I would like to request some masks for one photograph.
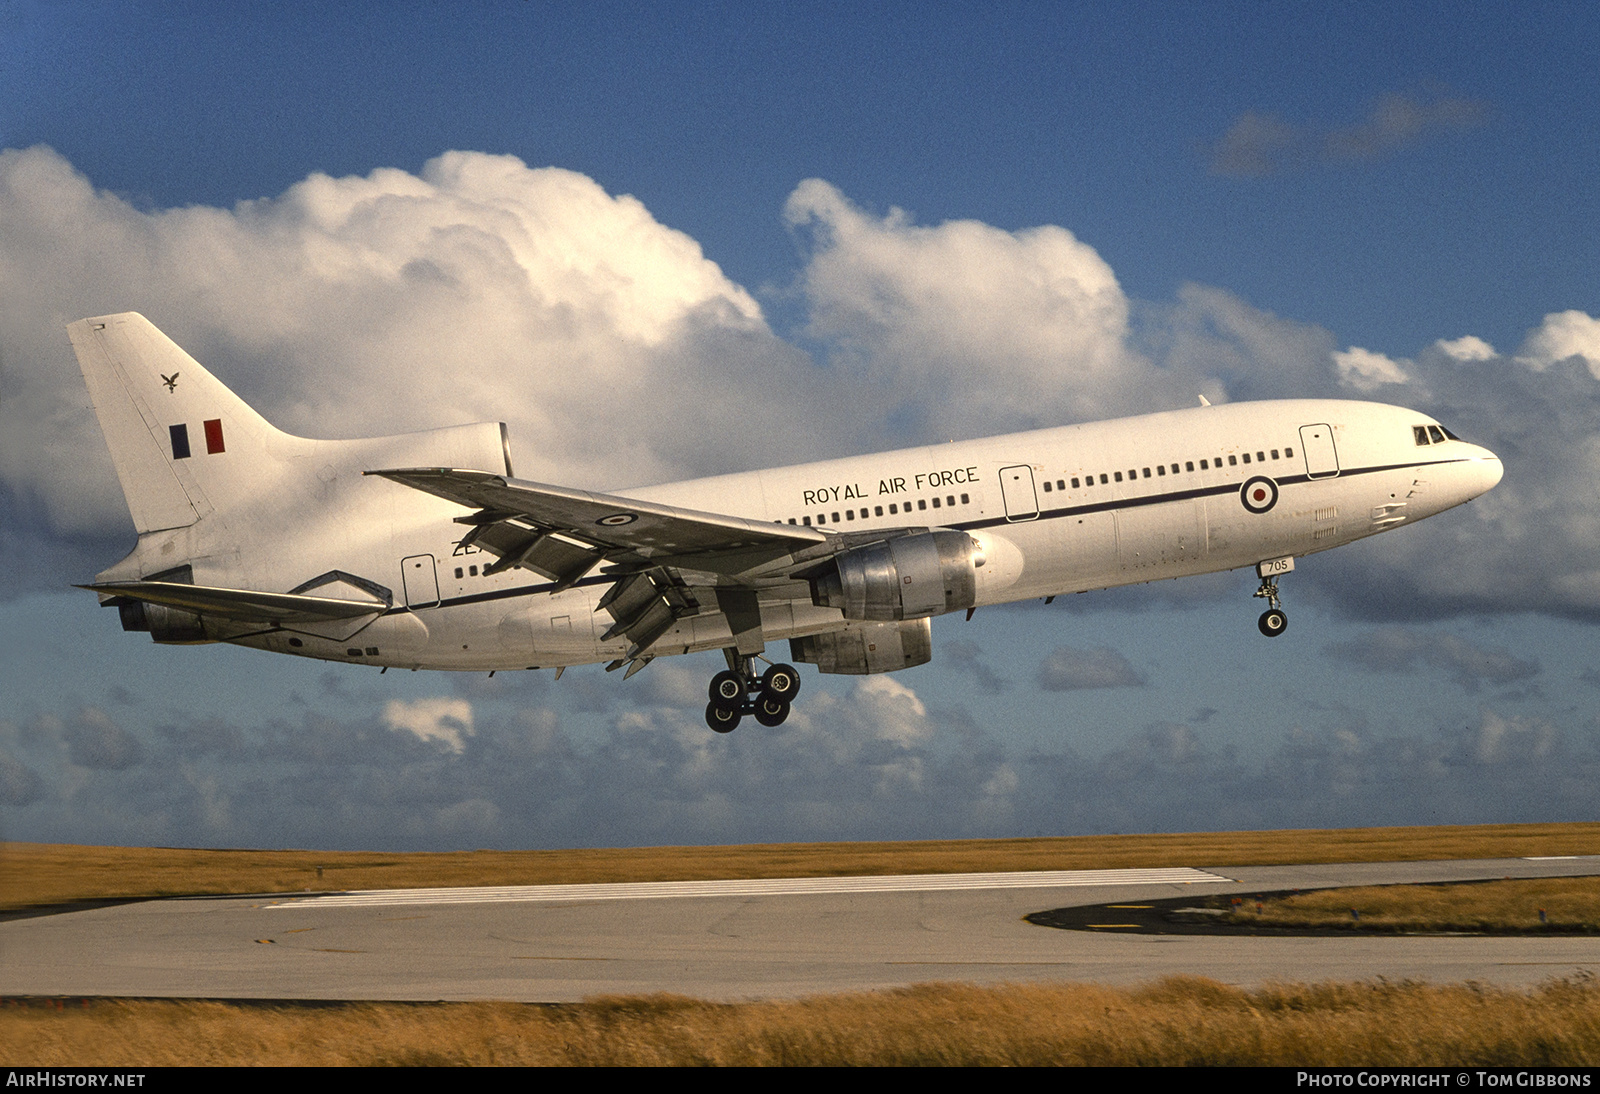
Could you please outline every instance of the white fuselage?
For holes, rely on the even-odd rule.
[[[1458,506],[1491,488],[1501,476],[1501,462],[1484,448],[1455,440],[1421,443],[1415,428],[1438,423],[1409,409],[1362,402],[1305,400],[1219,405],[620,491],[629,497],[695,510],[848,533],[921,527],[965,530],[981,547],[976,604],[988,605],[1223,570],[1318,552]],[[462,546],[461,507],[331,463],[325,476],[345,518],[331,537],[318,530],[256,550],[234,539],[214,552],[203,542],[184,542],[177,554],[193,560],[196,581],[283,590],[331,569],[359,574],[393,587],[395,608],[351,634],[337,626],[236,637],[233,641],[287,653],[400,667],[475,670],[560,666],[613,660],[627,653],[627,638],[600,641],[611,620],[596,605],[613,580],[596,571],[564,591],[525,569],[483,575],[493,557]],[[760,589],[762,631],[768,641],[833,631],[843,623],[839,610],[815,605],[804,580]],[[725,616],[712,612],[679,620],[651,649],[655,656],[730,646]],[[1256,478],[1269,479],[1246,498],[1240,488]],[[139,551],[160,549],[157,534]]]

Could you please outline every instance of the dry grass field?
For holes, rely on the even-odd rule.
[[[1386,861],[1600,853],[1600,823],[1579,824],[1456,826],[945,841],[603,849],[596,850],[427,852],[398,853],[93,847],[0,842],[0,907],[9,908],[87,900],[197,894],[257,893],[448,886],[504,885],[1146,867],[1175,865],[1230,866],[1280,863]]]
[[[359,1004],[317,1009],[246,1007],[217,1003],[133,1001],[95,1003],[79,1009],[13,1008],[0,1014],[0,1060],[18,1066],[305,1065],[1414,1065],[1487,1066],[1591,1065],[1600,1060],[1600,988],[1590,982],[1558,982],[1528,994],[1465,986],[1435,987],[1413,984],[1276,985],[1249,992],[1202,979],[1170,979],[1141,989],[1119,990],[1088,985],[981,987],[941,985],[777,1003],[717,1004],[670,996],[601,999],[564,1007],[511,1004]]]
[[[1453,885],[1401,885],[1322,890],[1263,901],[1259,907],[1248,899],[1226,918],[1232,923],[1283,927],[1417,933],[1446,932],[1600,932],[1600,877],[1521,879]]]

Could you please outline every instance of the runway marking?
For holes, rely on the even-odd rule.
[[[265,906],[271,908],[355,907],[438,904],[628,900],[698,897],[760,896],[969,890],[1207,883],[1228,882],[1233,879],[1191,868],[1090,870],[697,881],[355,891],[291,899]]]

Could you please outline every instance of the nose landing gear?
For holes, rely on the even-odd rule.
[[[800,677],[793,665],[773,664],[758,677],[755,671],[755,657],[738,654],[736,650],[725,650],[730,668],[714,676],[709,687],[709,701],[705,715],[708,726],[718,733],[728,733],[738,726],[744,715],[751,714],[762,726],[775,727],[785,722],[800,687]]]
[[[1266,599],[1270,608],[1258,618],[1258,628],[1263,635],[1270,638],[1280,636],[1286,631],[1288,622],[1286,613],[1282,610],[1276,579],[1282,574],[1292,572],[1294,565],[1292,556],[1258,563],[1256,570],[1261,582],[1253,597]]]

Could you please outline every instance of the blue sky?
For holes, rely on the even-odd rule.
[[[5,838],[248,846],[517,847],[1593,818],[1600,801],[1600,543],[1593,475],[1600,410],[1599,113],[1591,52],[1600,20],[1583,4],[1218,5],[394,5],[12,3],[0,6],[0,516],[13,577],[0,596],[0,832]],[[781,730],[713,737],[699,721],[714,656],[659,662],[626,684],[593,668],[511,677],[385,674],[222,648],[155,647],[69,588],[125,553],[133,537],[61,326],[86,314],[140,309],[285,429],[330,437],[505,418],[523,475],[603,488],[1194,403],[1194,397],[1364,396],[1424,409],[1506,458],[1503,485],[1462,511],[1306,561],[1283,585],[1293,624],[1281,641],[1259,639],[1247,575],[1222,575],[937,621],[933,665],[867,681],[806,674],[797,716]]]

